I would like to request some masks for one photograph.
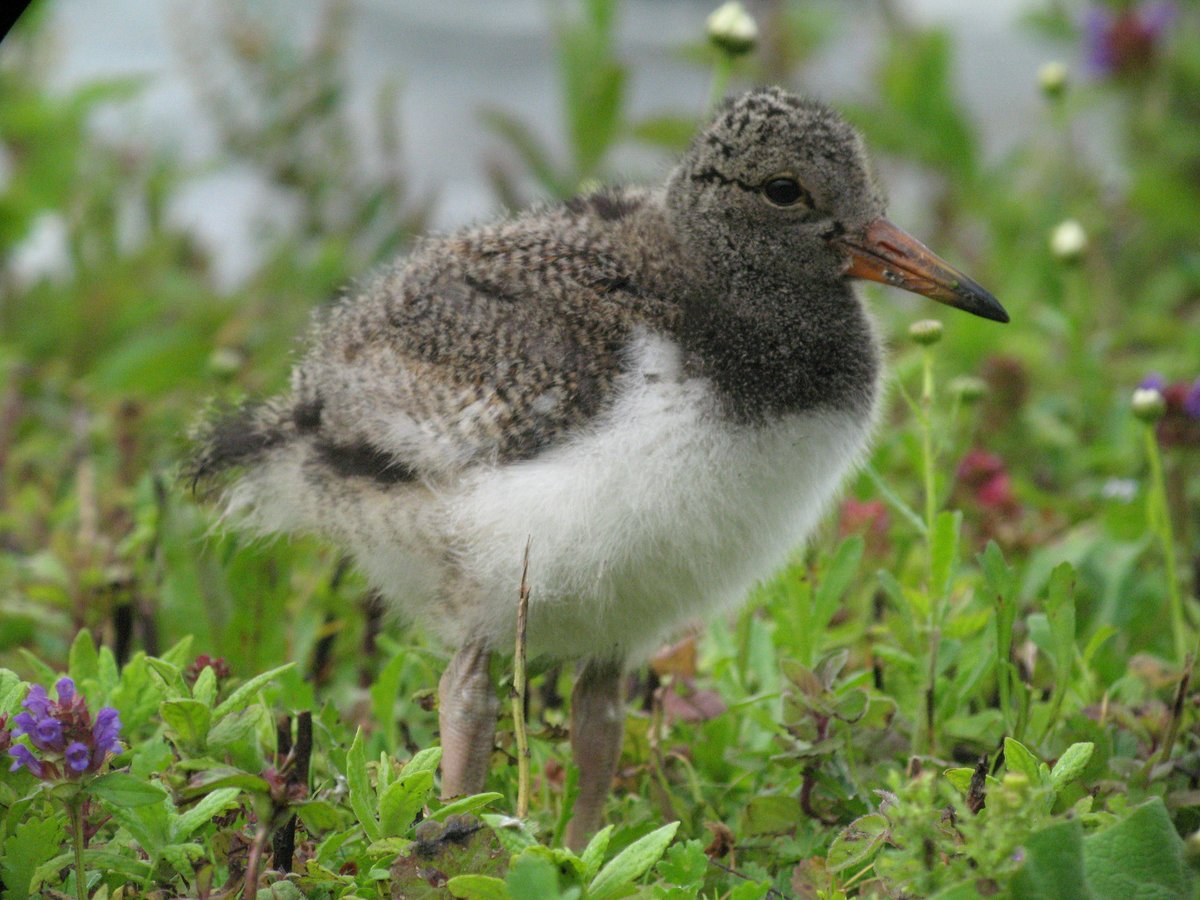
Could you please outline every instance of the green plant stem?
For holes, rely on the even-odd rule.
[[[708,109],[710,114],[714,111],[724,98],[733,70],[733,60],[727,53],[721,52],[714,67],[713,78],[710,90]]]
[[[530,787],[530,753],[525,718],[525,700],[527,688],[526,669],[527,625],[529,590],[527,581],[530,545],[531,541],[527,541],[519,591],[513,681],[511,695],[512,713],[517,751],[518,780],[517,817],[523,819],[528,816]]]
[[[1151,480],[1148,516],[1151,529],[1160,542],[1165,562],[1168,597],[1176,660],[1183,665],[1188,652],[1189,643],[1182,596],[1177,569],[1174,532],[1169,509],[1162,463],[1154,425],[1148,422],[1143,426],[1146,451],[1151,473]]]
[[[934,396],[933,354],[927,346],[922,349],[922,385],[918,418],[921,431],[924,499],[925,535],[927,547],[927,587],[929,594],[929,620],[926,624],[929,634],[927,682],[919,696],[920,711],[916,720],[918,724],[913,745],[913,753],[918,756],[933,752],[933,710],[936,700],[936,665],[941,619],[941,597],[934,594],[932,546],[937,508],[932,419]]]
[[[925,515],[927,541],[932,541],[936,511],[935,456],[933,448],[932,412],[934,397],[933,355],[929,348],[923,348],[923,365],[921,403],[922,414],[921,418]],[[932,573],[932,556],[930,556],[930,568]]]
[[[73,831],[73,843],[75,862],[76,897],[80,900],[87,900],[88,896],[84,857],[84,821],[83,808],[85,800],[81,795],[77,795],[69,803],[69,810],[71,818]]]

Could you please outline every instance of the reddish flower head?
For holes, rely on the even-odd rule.
[[[1131,5],[1119,11],[1099,6],[1092,6],[1085,19],[1085,45],[1090,66],[1097,74],[1108,76],[1133,74],[1146,71],[1153,65],[1166,33],[1176,14],[1175,4],[1167,2],[1155,2]]]
[[[1200,377],[1192,382],[1182,380],[1167,384],[1160,388],[1165,405],[1165,412],[1157,424],[1157,436],[1162,446],[1177,446],[1200,447]]]

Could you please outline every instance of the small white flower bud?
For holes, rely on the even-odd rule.
[[[754,19],[738,0],[729,0],[709,15],[706,25],[709,39],[717,48],[731,56],[741,56],[755,49],[758,37],[758,28]]]
[[[1159,391],[1153,388],[1137,388],[1133,393],[1131,403],[1132,413],[1139,419],[1148,423],[1157,422],[1164,414],[1166,410],[1166,405],[1164,397]]]
[[[912,323],[908,328],[909,335],[916,343],[926,346],[935,344],[942,338],[943,326],[939,320],[927,319]]]
[[[1062,61],[1051,61],[1044,64],[1039,68],[1037,76],[1039,85],[1044,95],[1051,98],[1057,98],[1064,94],[1068,84],[1068,68]]]
[[[1073,263],[1079,261],[1086,251],[1088,244],[1088,236],[1080,223],[1073,219],[1068,219],[1056,226],[1050,236],[1050,247],[1053,254],[1056,258],[1066,263]]]

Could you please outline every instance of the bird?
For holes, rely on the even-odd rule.
[[[429,630],[455,652],[437,686],[443,798],[480,792],[488,774],[499,704],[488,668],[494,655],[511,652],[525,549],[529,548],[528,653],[577,666],[570,711],[570,748],[580,779],[565,842],[579,849],[599,826],[617,768],[623,731],[622,674],[686,624],[732,610],[806,539],[865,455],[880,415],[882,342],[854,280],[867,279],[909,290],[989,320],[1009,321],[997,299],[890,221],[860,133],[821,101],[767,86],[723,101],[658,188],[605,187],[495,221],[424,239],[404,257],[317,312],[285,393],[225,410],[201,427],[185,469],[194,482],[214,486],[224,521],[259,534],[316,533],[344,550],[390,607]]]

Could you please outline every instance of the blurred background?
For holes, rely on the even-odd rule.
[[[1007,328],[952,315],[937,351],[939,461],[931,486],[939,503],[963,509],[966,553],[994,538],[1018,567],[1024,598],[1036,597],[1057,562],[1068,558],[1081,570],[1080,636],[1116,632],[1096,657],[1108,680],[1120,679],[1134,653],[1173,654],[1181,638],[1164,624],[1172,602],[1160,554],[1162,527],[1129,394],[1142,382],[1158,386],[1168,406],[1158,425],[1178,584],[1190,592],[1198,562],[1196,448],[1200,441],[1200,46],[1193,4],[1091,0],[747,2],[759,35],[750,53],[726,56],[705,31],[712,4],[679,0],[220,2],[204,5],[126,0],[35,2],[0,49],[0,664],[26,670],[25,650],[55,661],[83,625],[119,650],[158,649],[186,635],[242,672],[281,659],[306,659],[352,693],[362,679],[356,650],[379,619],[359,614],[360,587],[327,548],[302,542],[264,546],[221,533],[174,476],[190,424],[210,405],[278,389],[310,311],[400,252],[422,231],[455,227],[528,204],[564,198],[597,181],[660,181],[719,92],[772,82],[827,98],[863,129],[892,202],[891,217],[995,291],[1014,317]],[[909,518],[927,484],[909,399],[923,359],[905,335],[911,321],[941,311],[905,294],[868,289],[893,353],[893,424],[815,554],[856,530],[878,536],[878,565],[901,577],[914,566]]]
[[[492,109],[521,115],[556,156],[568,151],[558,120],[564,96],[556,78],[553,5],[545,0],[422,2],[418,0],[354,0],[337,11],[341,94],[354,142],[369,148],[383,89],[402,130],[399,160],[363,152],[365,172],[379,177],[389,166],[402,165],[418,193],[430,199],[430,225],[449,229],[494,213],[498,203],[488,172],[504,162],[503,148],[481,130],[481,118]],[[189,14],[185,4],[67,0],[47,5],[55,56],[48,83],[61,91],[100,78],[136,76],[145,80],[144,89],[124,107],[109,110],[93,124],[103,135],[151,147],[171,147],[179,160],[195,165],[217,162],[172,202],[172,215],[203,238],[224,285],[243,279],[253,265],[252,234],[256,220],[286,209],[257,171],[222,158],[221,133],[197,92],[195,56],[218,41],[230,15]],[[1006,152],[1032,131],[1040,108],[1035,68],[1050,55],[1078,63],[1079,49],[1064,50],[1022,27],[1026,4],[1016,0],[977,4],[940,0],[899,1],[891,15],[946,29],[958,46],[953,78],[964,104],[978,117],[985,154]],[[682,51],[698,44],[710,4],[696,0],[637,0],[623,4],[613,28],[614,53],[634,74],[625,88],[625,112],[635,119],[702,109],[711,77],[702,62]],[[818,0],[789,11],[800,45],[778,47],[781,57],[760,73],[830,98],[860,97],[871,92],[871,66],[886,32],[886,20],[875,4],[859,0],[840,4]],[[258,2],[249,7],[275,40],[303,48],[318,41],[331,13],[316,3]],[[627,180],[658,179],[665,168],[665,156],[648,153],[634,141],[614,146],[607,168]],[[31,254],[28,266],[53,266],[53,235],[47,232]],[[237,93],[232,70],[205,73]],[[775,17],[781,8],[759,2],[750,11]]]

